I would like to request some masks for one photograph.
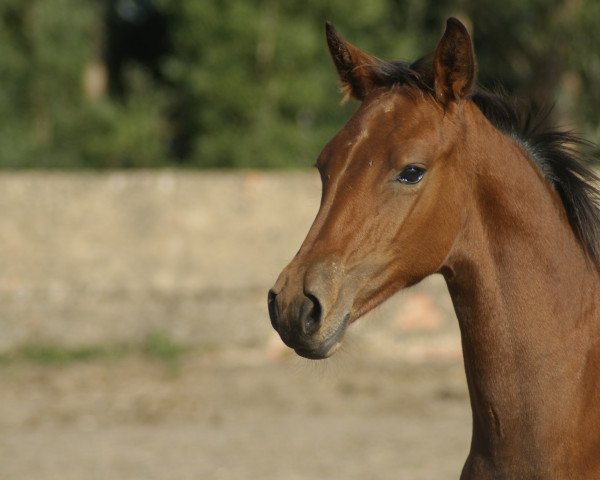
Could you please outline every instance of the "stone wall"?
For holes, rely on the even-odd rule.
[[[321,193],[317,173],[234,173],[157,171],[128,173],[1,173],[0,183],[0,352],[33,342],[73,346],[136,341],[154,331],[163,331],[184,343],[207,348],[264,348],[279,344],[272,334],[266,310],[266,293],[280,271],[298,249],[316,213]],[[460,354],[458,332],[443,280],[433,278],[396,297],[351,329],[351,344],[357,351],[376,355],[443,356]]]

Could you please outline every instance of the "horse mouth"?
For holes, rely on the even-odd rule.
[[[318,344],[307,346],[309,345],[298,346],[292,347],[298,355],[311,360],[319,360],[331,357],[341,346],[344,335],[349,324],[350,314],[346,314],[342,320],[332,333],[323,341]]]

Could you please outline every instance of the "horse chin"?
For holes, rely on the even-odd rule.
[[[343,342],[339,341],[327,350],[319,348],[315,350],[311,350],[299,348],[293,349],[298,355],[308,359],[315,360],[320,360],[328,358],[332,356],[340,347]]]

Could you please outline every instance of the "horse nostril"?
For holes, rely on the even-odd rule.
[[[301,327],[304,334],[308,336],[312,335],[319,329],[322,319],[322,307],[317,297],[311,294],[306,294],[306,299],[304,308],[302,309],[301,320]]]
[[[268,295],[268,310],[271,323],[273,327],[276,331],[278,330],[279,314],[276,299],[277,294],[276,294],[271,290],[269,290]]]

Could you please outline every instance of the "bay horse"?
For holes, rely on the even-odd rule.
[[[471,448],[460,479],[600,479],[600,214],[595,173],[582,163],[584,140],[570,133],[548,129],[506,97],[475,86],[475,60],[469,32],[459,21],[451,17],[433,54],[412,63],[382,61],[345,41],[328,22],[326,29],[327,43],[345,93],[361,102],[359,108],[319,155],[317,165],[323,185],[319,211],[298,253],[280,275],[267,300],[271,322],[285,343],[300,355],[313,359],[327,358],[338,349],[348,325],[398,291],[438,272],[444,276],[460,325],[465,370],[473,416]]]

